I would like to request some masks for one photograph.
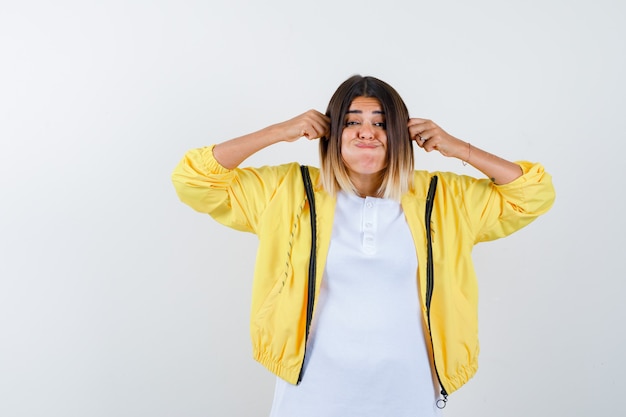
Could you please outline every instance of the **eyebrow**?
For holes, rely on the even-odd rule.
[[[361,114],[364,112],[361,110],[355,109],[357,110],[349,110],[345,113],[348,114]],[[371,113],[376,114],[380,114],[384,115],[385,114],[384,111],[380,110],[376,110]]]

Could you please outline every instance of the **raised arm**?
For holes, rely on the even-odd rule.
[[[216,160],[225,168],[232,169],[236,167],[247,158],[262,149],[273,144],[283,141],[291,142],[303,137],[310,139],[316,139],[328,135],[330,121],[328,117],[321,113],[315,110],[310,110],[302,114],[284,122],[272,125],[258,131],[220,143],[214,147],[213,154]]]
[[[448,157],[454,157],[470,164],[488,177],[495,183],[501,185],[509,183],[520,177],[523,173],[521,167],[514,163],[482,150],[445,132],[442,128],[430,120],[417,118],[413,118],[409,120],[408,125],[410,136],[417,144],[421,148],[429,152],[435,150]]]

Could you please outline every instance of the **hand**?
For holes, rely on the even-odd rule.
[[[464,161],[468,156],[468,144],[465,142],[449,134],[431,120],[416,118],[411,118],[408,123],[408,127],[410,138],[416,141],[418,146],[428,152],[436,150],[446,157],[455,157]]]
[[[302,114],[284,122],[275,125],[275,128],[280,129],[281,135],[283,141],[292,142],[304,137],[310,140],[317,139],[328,135],[330,127],[330,119],[325,115],[315,110],[310,110]]]

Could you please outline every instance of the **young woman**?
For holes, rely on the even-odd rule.
[[[390,85],[373,77],[353,76],[341,84],[331,99],[325,115],[314,110],[247,135],[204,148],[189,151],[174,171],[173,181],[181,200],[199,212],[207,213],[229,227],[259,235],[251,311],[251,335],[255,359],[278,376],[271,417],[328,416],[436,416],[450,394],[467,382],[476,372],[478,355],[477,286],[471,255],[474,244],[503,237],[527,225],[550,208],[555,198],[551,178],[539,163],[510,162],[486,152],[445,132],[431,120],[411,118],[402,99]],[[238,168],[245,159],[261,149],[281,141],[293,141],[303,138],[320,140],[320,169],[309,168],[314,195],[308,199],[298,163],[259,168]],[[414,170],[413,144],[427,151],[436,151],[474,166],[486,176],[485,180],[448,173]],[[313,226],[316,240],[311,251]],[[311,224],[312,204],[315,210]]]

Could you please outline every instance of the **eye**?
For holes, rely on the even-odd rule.
[[[378,123],[374,123],[374,125],[383,129],[386,129],[386,123],[384,122],[376,122]]]
[[[352,120],[347,120],[345,124],[346,128],[348,126],[356,126],[360,124],[360,122]]]

